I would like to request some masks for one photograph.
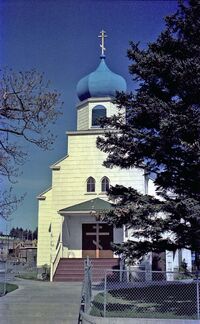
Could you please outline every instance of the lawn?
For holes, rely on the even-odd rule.
[[[197,319],[197,303],[196,299],[197,293],[197,284],[193,282],[190,283],[170,284],[171,283],[160,285],[152,285],[144,287],[139,287],[109,290],[106,295],[107,304],[106,309],[106,317],[121,317],[144,318],[157,318],[180,319]],[[100,293],[95,296],[93,301],[90,314],[94,316],[103,316],[104,293]]]
[[[18,287],[18,286],[14,284],[6,283],[6,294],[11,292],[17,289]],[[1,283],[0,281],[0,298],[4,293],[4,283]]]
[[[44,277],[43,277],[39,279],[38,280],[38,276],[37,271],[30,271],[28,272],[23,272],[16,275],[15,276],[15,277],[23,279],[31,280],[44,281],[48,281],[50,280],[49,275],[48,273],[45,274],[44,272]]]
[[[16,277],[24,279],[33,280],[38,280],[37,277],[37,272],[35,271],[29,271],[31,272],[26,272],[20,273],[15,276]]]

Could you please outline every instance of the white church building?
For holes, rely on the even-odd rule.
[[[117,259],[110,247],[111,242],[119,243],[131,238],[131,231],[127,232],[124,228],[115,228],[100,221],[97,212],[110,208],[106,192],[110,185],[120,184],[133,187],[143,194],[155,194],[152,180],[146,178],[142,169],[133,169],[125,170],[117,167],[110,169],[103,166],[107,155],[96,147],[97,136],[103,136],[104,132],[99,125],[99,117],[110,116],[117,113],[117,108],[113,101],[116,91],[126,91],[126,82],[123,77],[111,71],[107,66],[104,51],[104,32],[101,32],[102,40],[102,52],[99,65],[95,71],[82,78],[77,84],[77,93],[79,100],[77,107],[77,130],[67,132],[68,138],[68,144],[67,155],[51,166],[52,176],[52,186],[38,196],[39,207],[38,212],[38,242],[37,267],[41,269],[44,264],[51,266],[51,280],[53,280],[61,260],[72,259],[82,260],[88,256],[94,259]],[[172,270],[179,264],[178,255],[167,252],[165,261],[167,270]],[[191,268],[191,253],[182,251],[183,257]]]

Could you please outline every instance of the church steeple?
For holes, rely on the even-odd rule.
[[[115,96],[117,91],[121,92],[126,90],[126,83],[125,79],[121,76],[111,71],[108,67],[105,61],[105,38],[107,37],[106,33],[103,29],[98,37],[101,38],[101,42],[100,46],[101,48],[100,63],[96,70],[87,75],[80,80],[77,85],[77,94],[79,98],[80,102],[77,108],[78,112],[77,127],[78,130],[98,128],[100,123],[97,123],[97,119],[103,116],[110,116],[116,113],[117,108],[115,106],[112,102],[112,100]]]
[[[77,94],[80,100],[81,101],[85,100],[89,98],[111,97],[115,97],[117,91],[126,91],[126,83],[125,79],[121,76],[111,71],[106,64],[105,59],[105,37],[108,37],[103,29],[98,37],[101,37],[101,54],[100,58],[101,60],[99,65],[95,71],[82,78],[77,85]]]

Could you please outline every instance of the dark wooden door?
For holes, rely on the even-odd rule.
[[[92,258],[111,258],[113,257],[113,253],[111,249],[111,242],[113,242],[113,227],[108,225],[109,224],[98,223],[95,223],[91,224],[82,224],[82,257],[86,257],[88,256]]]

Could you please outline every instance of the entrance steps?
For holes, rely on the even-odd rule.
[[[84,275],[84,260],[86,259],[80,258],[61,258],[53,278],[53,281],[66,282],[79,282],[83,281]],[[105,270],[108,269],[110,270],[109,275],[113,275],[112,269],[119,269],[119,259],[117,258],[98,258],[100,259],[91,258],[90,260],[92,264],[92,281],[94,282],[98,282],[104,279],[105,274]]]

